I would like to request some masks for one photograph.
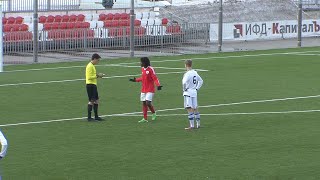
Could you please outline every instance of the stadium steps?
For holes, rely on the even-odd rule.
[[[282,20],[291,20],[296,19],[297,15],[297,8],[294,3],[290,0],[259,0],[255,1],[242,2],[230,3],[224,3],[223,6],[224,15],[223,19],[225,23],[232,22],[255,22],[259,21]],[[194,5],[172,6],[160,9],[160,17],[173,17],[176,21],[181,22],[186,21],[190,23],[217,23],[218,21],[219,3],[204,3],[196,6]]]

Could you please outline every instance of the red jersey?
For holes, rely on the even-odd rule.
[[[136,82],[142,82],[142,87],[141,92],[144,93],[152,92],[153,93],[155,92],[155,88],[154,84],[156,84],[156,86],[160,86],[160,83],[155,73],[154,69],[150,66],[149,66],[146,68],[142,67],[141,69],[142,73],[142,76],[136,79]]]

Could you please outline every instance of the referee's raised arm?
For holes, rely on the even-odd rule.
[[[91,61],[87,64],[86,69],[86,88],[89,102],[88,103],[88,121],[95,121],[93,120],[99,121],[103,120],[102,118],[98,116],[98,111],[99,97],[97,87],[97,80],[98,78],[102,78],[105,75],[101,73],[98,74],[96,71],[95,64],[96,66],[99,62],[101,58],[100,55],[99,55],[95,53],[95,54],[92,55]],[[94,111],[95,117],[94,120],[91,116],[92,108]]]

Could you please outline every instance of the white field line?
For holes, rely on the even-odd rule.
[[[36,71],[51,70],[65,69],[80,68],[84,68],[87,66],[64,66],[60,67],[45,68],[31,69],[15,70],[8,71],[4,71],[4,73],[22,72]],[[97,65],[95,66],[104,67],[120,67],[137,68],[141,68],[141,66],[128,66],[120,64],[107,64],[103,65]],[[180,68],[164,67],[155,67],[155,69],[165,69],[183,70],[186,68]],[[205,71],[204,69],[203,71]]]
[[[269,114],[283,114],[300,113],[305,113],[320,112],[320,108],[319,110],[301,110],[291,111],[287,111],[263,112],[248,112],[230,113],[220,113],[206,114],[202,114],[201,112],[201,116],[224,116],[241,115],[252,115]],[[162,114],[156,115],[160,117],[177,116],[187,116],[186,112],[185,114]],[[125,117],[139,117],[142,115],[137,115],[133,114],[131,115],[114,115],[112,116]]]
[[[295,97],[283,98],[271,99],[261,100],[247,101],[241,102],[227,103],[219,104],[209,105],[199,106],[199,108],[203,108],[218,107],[226,106],[239,105],[246,104],[261,103],[270,102],[285,101],[289,100],[304,99],[316,98],[320,97],[320,95],[316,95],[312,96],[307,96]],[[186,108],[174,108],[170,109],[167,109],[157,110],[157,112],[165,112],[170,111],[183,110]],[[123,113],[118,115],[131,115],[139,113],[142,113],[140,112],[133,112],[129,113]],[[112,116],[116,116],[119,114],[115,114]]]
[[[287,52],[279,53],[261,54],[246,55],[230,56],[224,56],[216,57],[214,56],[202,58],[189,58],[189,59],[196,60],[208,60],[223,59],[234,58],[251,57],[269,56],[280,55],[303,55],[305,53],[312,53],[317,52],[319,53],[320,51],[309,51],[301,52],[297,51],[299,52]],[[168,60],[164,60],[152,61],[152,63],[156,63],[169,62],[183,61],[188,60],[188,58],[183,58],[185,59]],[[126,65],[132,64],[136,64],[139,62],[132,62],[130,63],[121,63],[119,64]]]
[[[295,55],[304,56],[320,56],[320,54],[297,54]]]
[[[37,68],[32,69],[28,69],[16,70],[6,71],[2,71],[5,73],[21,72],[37,71],[50,70],[64,69],[79,68],[85,68],[85,66],[62,66],[64,67],[59,67],[45,68],[41,68],[35,69]]]
[[[165,67],[160,67],[156,66],[158,67],[152,67],[155,69],[159,69],[174,70],[185,70],[185,68],[179,68]],[[121,67],[136,68],[141,68],[141,66],[131,66],[123,64],[118,64],[116,65],[112,65],[112,66],[117,67]],[[195,69],[193,70],[202,71],[208,71],[210,70],[202,69]]]
[[[255,57],[264,56],[283,55],[304,55],[304,53],[319,53],[319,51],[298,51],[294,52],[285,52],[279,53],[261,54],[246,55],[230,56],[217,57],[213,56],[204,58],[191,58],[194,60],[206,60],[211,59],[209,60],[220,59],[236,58],[247,57]],[[85,66],[65,66],[61,67],[45,68],[32,69],[14,70],[8,71],[4,71],[4,73],[19,72],[37,71],[48,70],[66,69],[75,68],[85,68]],[[130,62],[128,63],[109,64],[103,65],[95,65],[98,66],[117,66],[122,65],[137,64],[140,62]],[[152,61],[152,63],[170,62],[181,61],[187,60],[185,58],[183,59],[168,60],[164,60]]]
[[[49,70],[67,69],[78,68],[84,68],[87,66],[81,65],[81,66],[79,65],[77,66],[62,66],[58,67],[46,68],[42,68],[26,69],[18,70],[4,71],[4,73],[20,72],[38,71]],[[106,64],[104,65],[94,65],[97,66],[102,66],[107,67],[120,66],[117,64]]]
[[[0,87],[17,86],[26,85],[43,84],[57,83],[70,82],[83,81],[86,79],[72,79],[68,80],[56,80],[52,81],[34,82],[25,82],[21,83],[7,84],[0,84]],[[130,75],[126,75],[116,76],[103,77],[103,79],[108,79],[119,78],[128,77],[141,76],[141,74],[134,74]],[[178,71],[176,72],[171,72],[161,73],[157,73],[157,75],[177,74],[181,74],[186,72],[184,71]],[[203,70],[206,71],[208,70]]]
[[[217,104],[213,105],[199,106],[199,108],[217,107],[222,106],[236,105],[254,103],[273,102],[278,101],[282,101],[299,99],[303,99],[320,97],[320,95],[316,95],[314,96],[295,97],[276,99],[262,100],[250,101],[233,103]],[[320,112],[320,110],[303,110],[301,111],[289,111],[269,112],[254,112],[248,113],[250,112],[240,113],[231,113],[211,114],[200,114],[203,115],[211,116],[226,115],[244,115],[265,114],[278,114],[299,113],[305,113],[316,112]],[[4,124],[0,125],[0,127],[16,126],[21,125],[36,124],[49,123],[53,122],[70,121],[78,120],[82,119],[86,119],[86,117],[81,117],[79,118],[58,119],[55,120],[37,121],[18,123],[8,124]],[[105,115],[101,115],[101,117],[123,116],[139,116],[136,114],[140,114],[142,112],[137,112],[123,113],[117,114]],[[167,109],[157,110],[157,112],[165,112],[170,111],[181,110],[185,108],[173,108],[171,109]],[[160,116],[171,116],[168,114],[163,114],[165,115],[157,114]],[[174,113],[172,116],[175,115]],[[177,116],[181,114],[176,115]]]

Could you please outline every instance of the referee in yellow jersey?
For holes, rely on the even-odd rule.
[[[103,120],[102,118],[98,116],[98,111],[99,97],[97,87],[97,79],[100,78],[101,78],[106,75],[105,74],[99,73],[96,72],[95,64],[96,66],[99,62],[101,58],[97,53],[93,54],[91,60],[86,67],[86,87],[89,101],[88,104],[88,121],[95,121],[93,120],[99,121]],[[91,116],[92,108],[94,111],[95,117],[94,120]]]

